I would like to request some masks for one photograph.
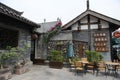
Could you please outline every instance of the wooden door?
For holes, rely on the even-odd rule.
[[[84,57],[84,47],[85,47],[83,43],[79,43],[78,46],[78,52],[80,57]]]

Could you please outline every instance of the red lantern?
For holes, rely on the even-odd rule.
[[[33,35],[32,33],[32,37],[31,35],[32,39],[38,39],[38,35],[34,33]]]
[[[120,38],[120,32],[117,31],[113,33],[113,36],[117,38]]]

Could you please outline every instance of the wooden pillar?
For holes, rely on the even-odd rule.
[[[78,31],[82,30],[81,29],[81,23],[79,19],[78,24]]]
[[[88,49],[91,50],[91,34],[90,21],[90,15],[88,13],[88,19],[87,17],[88,25]]]
[[[98,30],[101,30],[102,26],[101,27],[100,19],[98,19]]]

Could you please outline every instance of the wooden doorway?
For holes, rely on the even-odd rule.
[[[78,45],[78,52],[80,57],[84,57],[84,48],[83,50],[84,44],[80,43]]]
[[[87,44],[83,42],[79,42],[78,45],[78,53],[81,58],[84,57],[85,57],[85,51],[87,48]]]

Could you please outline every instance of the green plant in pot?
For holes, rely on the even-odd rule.
[[[87,58],[89,62],[97,62],[101,60],[102,60],[103,56],[102,58],[102,54],[101,56],[98,52],[94,51],[91,51],[87,50],[85,52]]]
[[[52,50],[49,57],[50,57],[50,61],[49,66],[52,68],[62,68],[63,66],[63,59],[64,61],[61,51],[57,50]]]
[[[101,61],[103,58],[103,56],[97,52],[96,51],[92,51],[86,50],[85,53],[87,58],[90,63],[90,64],[94,65],[95,69],[97,66],[98,61]]]
[[[9,67],[7,66],[13,65],[17,62],[18,56],[16,51],[15,50],[17,49],[13,48],[10,48],[9,46],[9,49],[5,50],[1,53],[1,58],[0,56],[2,66],[5,67]]]

